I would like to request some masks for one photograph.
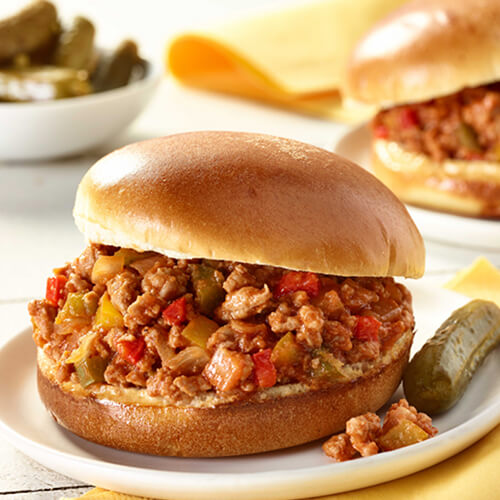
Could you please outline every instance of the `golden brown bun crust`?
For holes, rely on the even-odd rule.
[[[377,138],[373,143],[371,164],[374,174],[405,202],[420,206],[451,213],[479,217],[500,218],[500,163],[476,161],[448,160],[438,163],[425,155],[406,151],[396,143]]]
[[[412,335],[407,335],[407,343],[401,351],[400,356],[377,371],[352,383],[341,384],[331,389],[314,391],[252,403],[241,402],[222,405],[214,408],[181,408],[170,406],[164,407],[115,403],[87,397],[79,397],[62,390],[60,386],[50,380],[38,368],[38,387],[41,398],[58,423],[85,439],[111,447],[136,452],[170,456],[215,457],[258,453],[298,445],[330,435],[344,429],[347,419],[370,411],[376,411],[387,402],[397,387],[408,359]]]
[[[417,0],[404,5],[375,26],[357,45],[351,57],[348,70],[347,85],[349,95],[362,101],[384,105],[424,101],[435,97],[453,93],[465,87],[472,87],[500,80],[500,2],[496,0],[475,0],[471,2],[456,0]]]
[[[232,132],[194,132],[159,138],[130,145],[114,152],[97,162],[84,177],[78,189],[74,212],[77,225],[91,241],[144,250],[153,250],[175,257],[198,257],[264,264],[300,270],[347,276],[395,276],[418,277],[423,274],[425,257],[422,238],[402,203],[381,183],[357,165],[327,151],[301,142],[266,135]]]

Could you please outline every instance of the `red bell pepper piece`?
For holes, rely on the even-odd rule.
[[[400,124],[402,128],[409,128],[418,126],[420,122],[417,112],[411,108],[402,108],[400,112]]]
[[[137,364],[142,358],[144,354],[145,344],[143,338],[136,338],[138,339],[127,341],[129,340],[124,340],[120,341],[117,345],[117,349],[120,356],[131,364]]]
[[[383,124],[379,124],[374,127],[373,132],[374,136],[377,138],[385,139],[389,137],[389,132],[388,128],[384,125]]]
[[[67,281],[66,277],[62,275],[57,275],[56,277],[48,277],[46,287],[46,300],[52,305],[57,307],[59,301],[63,295],[65,285]]]
[[[185,297],[181,297],[173,302],[163,311],[162,315],[167,324],[172,325],[179,325],[187,321],[187,303]]]
[[[381,324],[382,323],[375,318],[371,316],[358,316],[356,324],[353,333],[355,338],[364,341],[378,341],[378,334]]]
[[[306,272],[290,271],[282,276],[274,291],[275,298],[278,298],[284,295],[297,291],[305,291],[310,297],[314,297],[318,295],[320,288],[320,281],[317,275],[311,272]]]
[[[252,355],[254,366],[255,379],[259,387],[266,388],[274,386],[276,384],[277,376],[276,369],[271,359],[272,350],[268,348],[256,353]]]

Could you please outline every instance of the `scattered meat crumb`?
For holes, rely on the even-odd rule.
[[[382,450],[377,441],[403,421],[411,422],[426,433],[431,438],[438,433],[437,427],[432,426],[432,419],[424,413],[418,412],[416,408],[410,405],[406,399],[402,399],[392,405],[387,413],[382,427],[380,419],[376,414],[371,412],[349,419],[346,423],[346,432],[334,435],[323,444],[322,448],[325,454],[339,462],[361,457],[374,455]],[[390,451],[386,447],[384,447],[384,451]],[[402,441],[398,440],[399,446]]]

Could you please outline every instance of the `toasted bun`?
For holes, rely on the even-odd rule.
[[[500,2],[496,0],[477,0],[470,2],[455,0],[416,0],[406,4],[374,27],[359,43],[353,53],[349,64],[347,81],[348,93],[353,97],[366,102],[387,105],[424,101],[435,97],[453,93],[465,87],[472,87],[500,80]]]
[[[397,343],[385,361],[354,381],[337,385],[327,390],[296,390],[298,386],[284,386],[266,390],[259,400],[198,407],[157,406],[153,404],[121,402],[121,398],[117,395],[111,399],[101,399],[95,396],[79,394],[79,388],[66,383],[64,389],[57,383],[45,359],[41,362],[39,353],[38,388],[42,400],[59,424],[85,439],[114,448],[157,455],[207,457],[251,454],[298,445],[341,431],[349,418],[371,411],[376,411],[387,402],[399,384],[408,359],[413,332],[409,331]],[[140,389],[132,389],[138,393],[145,393]]]
[[[404,150],[398,143],[377,138],[373,143],[372,168],[377,177],[405,202],[438,210],[464,215],[500,218],[500,163],[480,161],[446,160],[438,163],[425,155]]]
[[[402,203],[377,179],[353,163],[325,150],[292,140],[257,134],[230,132],[197,132],[177,135],[136,143],[113,152],[96,163],[84,177],[78,189],[74,211],[76,223],[89,240],[139,250],[152,250],[174,257],[219,259],[270,265],[300,270],[347,276],[393,276],[420,277],[424,269],[424,248],[421,236]]]

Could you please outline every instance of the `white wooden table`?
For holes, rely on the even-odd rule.
[[[299,139],[327,147],[346,130],[344,126],[238,100],[180,88],[170,81],[165,81],[143,115],[121,136],[84,156],[56,161],[33,163],[0,163],[0,345],[30,324],[25,306],[29,300],[43,295],[46,278],[52,269],[77,256],[84,246],[83,238],[73,224],[71,213],[74,195],[80,178],[97,158],[119,146],[139,139],[189,130],[214,129],[257,131]],[[99,39],[110,43],[127,35],[133,35],[149,53],[161,53],[168,36],[186,26],[248,11],[248,2],[191,0],[182,2],[145,0],[140,2],[85,0],[68,0],[57,2],[64,15],[70,16],[75,13],[87,14],[98,23]],[[0,497],[15,499],[51,499],[82,494],[91,487],[54,472],[34,462],[13,448],[0,435]],[[457,270],[471,263],[477,252],[427,242],[427,274],[442,282]],[[2,0],[0,14],[23,3],[15,0]],[[253,9],[270,1],[260,0],[251,2]],[[137,22],[136,8],[141,4],[141,23]],[[118,4],[120,8],[120,24],[115,22]],[[285,0],[274,0],[273,4],[289,3]],[[0,399],[0,405],[9,403]],[[101,26],[107,26],[104,34]]]

